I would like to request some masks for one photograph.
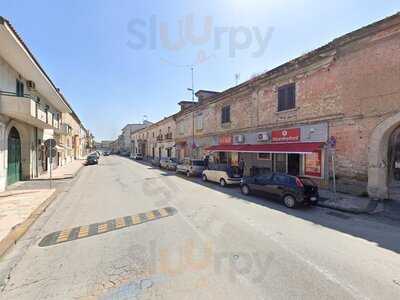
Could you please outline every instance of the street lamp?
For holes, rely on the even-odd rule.
[[[192,86],[191,88],[187,88],[187,90],[192,92],[192,109],[193,109],[195,103],[195,99],[194,82],[194,68],[195,67],[191,66],[191,74]],[[195,122],[194,119],[194,110],[192,110],[192,137],[191,153],[191,157],[193,160],[194,156],[194,154],[193,156],[195,146],[194,127]]]

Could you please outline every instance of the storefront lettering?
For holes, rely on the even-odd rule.
[[[300,132],[301,132],[300,128],[293,128],[289,129],[279,130],[272,131],[272,142],[292,142],[299,141],[300,139]]]

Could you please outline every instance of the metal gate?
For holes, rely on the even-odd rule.
[[[21,143],[19,134],[16,128],[12,127],[8,137],[8,157],[7,180],[7,185],[12,184],[20,180],[21,176]]]

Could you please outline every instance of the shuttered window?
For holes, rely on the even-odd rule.
[[[221,115],[221,124],[230,122],[230,106],[228,105],[223,107],[222,106]]]
[[[295,108],[296,106],[296,87],[294,83],[293,84],[289,84],[281,87],[278,89],[278,111],[283,111]]]

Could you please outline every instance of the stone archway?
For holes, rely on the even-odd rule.
[[[388,118],[379,124],[373,131],[369,141],[368,158],[368,194],[373,198],[385,199],[389,198],[389,189],[388,185],[389,169],[389,159],[388,161],[389,144],[390,138],[395,129],[400,126],[400,113],[396,113],[396,114]]]

